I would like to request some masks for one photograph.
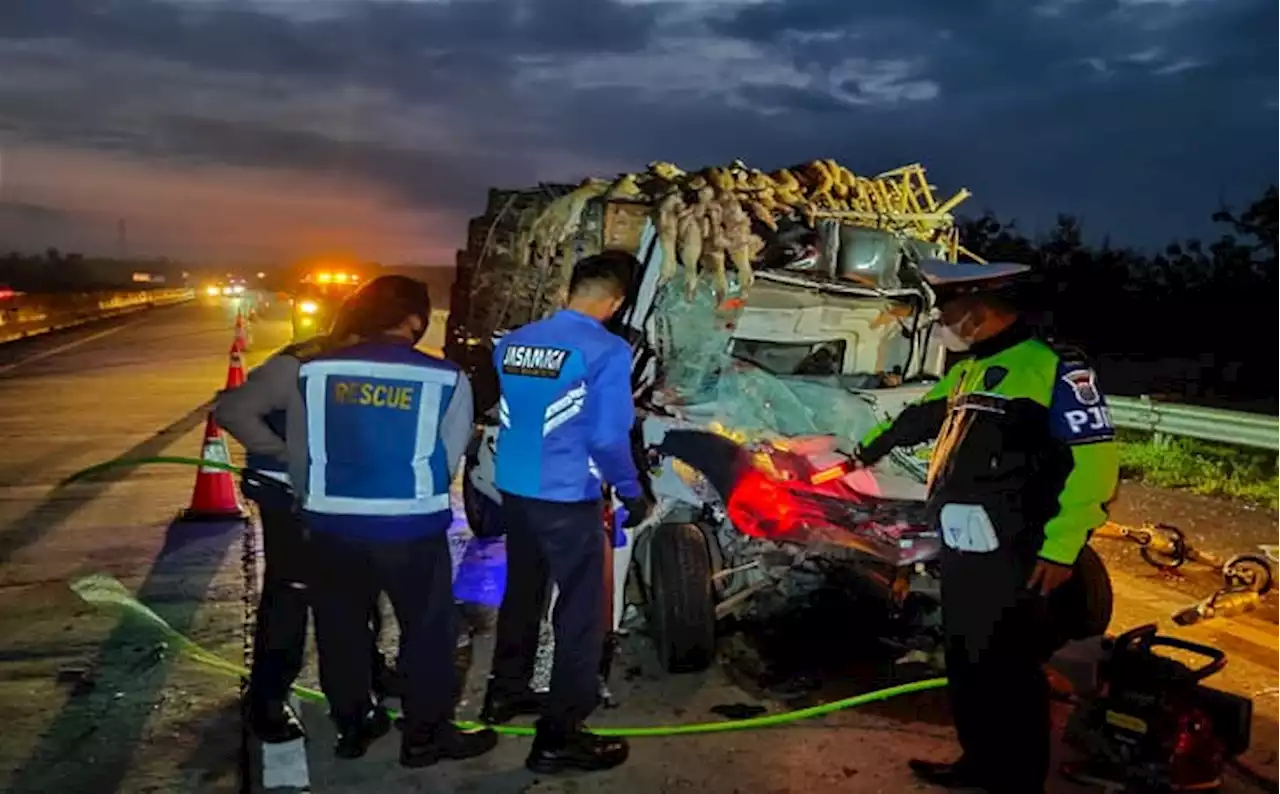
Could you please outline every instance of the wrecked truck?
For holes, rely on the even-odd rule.
[[[718,628],[732,616],[759,616],[786,609],[820,588],[834,586],[868,597],[882,619],[855,622],[901,651],[902,659],[940,665],[939,535],[924,514],[926,458],[900,449],[872,470],[854,468],[848,452],[869,429],[927,391],[943,368],[945,352],[931,334],[932,291],[917,266],[925,259],[955,260],[963,255],[949,212],[966,194],[937,203],[919,165],[865,179],[824,161],[765,176],[740,163],[687,175],[663,163],[607,184],[590,183],[523,210],[505,236],[499,228],[504,212],[527,194],[495,194],[481,250],[461,253],[459,281],[471,286],[458,319],[450,318],[452,351],[473,373],[484,419],[467,453],[463,482],[468,519],[478,535],[500,534],[492,456],[499,424],[490,408],[497,398],[490,361],[491,342],[515,325],[543,316],[559,304],[572,261],[607,247],[633,251],[643,265],[612,328],[631,342],[638,413],[635,454],[657,508],[614,554],[614,628],[629,612],[641,614],[665,670],[700,671],[714,660]],[[1111,615],[1110,583],[1098,557],[1087,549],[1079,564],[1059,642],[1103,633]],[[484,294],[484,264],[509,288]],[[800,183],[779,201],[774,187]]]

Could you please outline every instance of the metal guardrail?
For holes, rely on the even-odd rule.
[[[121,290],[80,293],[34,294],[21,293],[0,302],[0,344],[6,343],[146,309],[194,300],[195,291],[188,288],[165,288],[146,290]]]
[[[1107,401],[1114,424],[1120,428],[1145,431],[1160,435],[1183,437],[1274,451],[1280,450],[1280,421],[1274,416],[1152,401],[1149,397],[1133,398],[1108,396]]]

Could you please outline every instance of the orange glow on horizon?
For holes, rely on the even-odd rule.
[[[327,269],[351,272],[347,262],[368,261],[442,264],[450,261],[462,233],[457,217],[412,206],[375,184],[292,170],[148,161],[84,150],[7,144],[4,153],[4,199],[51,210],[39,224],[3,224],[0,233],[13,243],[39,251],[51,246],[84,253],[116,251],[118,222],[127,221],[131,248],[141,255],[166,255],[178,258],[291,261],[316,261],[315,252],[351,252],[324,257],[335,263]]]

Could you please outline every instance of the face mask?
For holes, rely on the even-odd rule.
[[[971,343],[955,330],[955,326],[962,326],[967,319],[967,316],[963,318],[954,326],[939,324],[936,330],[938,335],[939,340],[944,347],[952,352],[963,352],[968,350]]]

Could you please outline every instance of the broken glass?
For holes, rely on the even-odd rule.
[[[842,440],[858,440],[878,422],[871,402],[844,387],[839,376],[797,374],[827,351],[821,345],[807,346],[793,365],[789,363],[776,372],[761,364],[769,364],[748,345],[733,351],[733,326],[742,309],[718,306],[709,288],[702,288],[690,300],[678,289],[666,289],[655,304],[656,340],[663,366],[662,397],[665,404],[680,405],[685,414],[758,436],[832,435]],[[773,363],[784,363],[775,357]]]

